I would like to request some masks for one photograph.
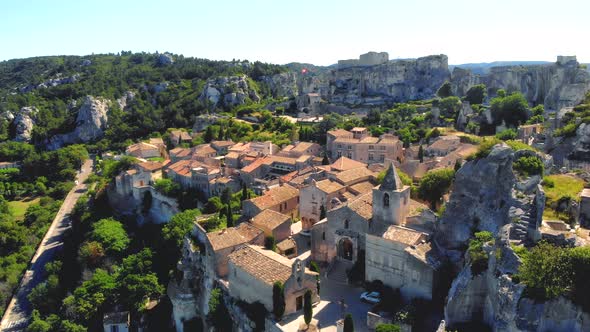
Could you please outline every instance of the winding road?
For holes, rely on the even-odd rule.
[[[87,186],[84,182],[91,173],[93,166],[92,158],[84,163],[76,179],[77,183],[67,195],[62,204],[51,225],[38,248],[29,265],[29,269],[25,272],[15,296],[13,296],[0,323],[0,332],[7,332],[24,331],[31,313],[32,309],[28,300],[27,296],[36,285],[43,281],[44,268],[45,264],[52,261],[55,255],[63,245],[62,239],[64,234],[70,227],[69,215],[74,207],[77,201],[87,190]]]

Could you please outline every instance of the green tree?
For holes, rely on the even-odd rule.
[[[285,305],[284,288],[283,284],[279,281],[276,281],[273,285],[273,312],[274,314],[276,319],[279,320],[282,318],[285,311]]]
[[[486,87],[484,84],[480,84],[472,86],[468,90],[464,98],[467,101],[472,105],[478,104],[482,104],[487,94]]]
[[[307,325],[311,322],[313,314],[312,307],[312,294],[311,290],[307,290],[304,294],[304,320]]]
[[[352,315],[349,313],[345,315],[343,330],[345,332],[354,332],[354,323]]]
[[[444,168],[444,169],[431,170],[422,178],[418,187],[418,193],[419,197],[430,202],[433,209],[435,209],[437,204],[445,193],[448,191],[453,181],[454,175],[453,169]]]
[[[522,174],[526,176],[537,175],[542,175],[544,170],[544,166],[542,162],[539,157],[535,156],[523,156],[513,162],[513,169]]]
[[[186,210],[175,215],[171,219],[162,229],[162,233],[163,237],[173,248],[172,250],[175,252],[179,252],[184,238],[192,229],[194,225],[195,218],[201,214],[197,208],[192,210]]]
[[[151,298],[157,298],[163,293],[164,289],[159,283],[157,276],[152,271],[152,253],[149,248],[145,248],[137,254],[131,255],[124,259],[119,269],[117,278],[119,298],[128,308],[132,308],[134,311],[138,312],[143,310],[147,300]]]
[[[93,241],[99,242],[105,250],[106,252],[117,253],[123,252],[127,247],[130,242],[130,240],[122,224],[118,221],[112,218],[102,219],[93,225],[93,229],[90,238]]]
[[[528,118],[528,103],[522,94],[518,92],[516,92],[504,97],[499,96],[491,100],[490,104],[490,108],[495,125],[499,125],[503,122],[510,127],[516,127],[526,122]]]
[[[211,291],[211,295],[208,304],[209,308],[209,312],[207,316],[208,321],[216,328],[216,331],[225,332],[232,332],[232,320],[228,319],[229,313],[225,304],[223,298],[220,288],[216,288]]]
[[[424,152],[422,144],[421,146],[420,144],[418,154],[418,158],[421,164],[422,162],[423,164],[424,158]]]
[[[515,139],[517,137],[517,133],[516,130],[512,129],[507,129],[500,132],[495,135],[496,137],[497,138],[504,141],[511,140]]]
[[[452,96],[452,86],[450,82],[449,81],[445,81],[437,91],[436,93],[438,97],[443,98],[449,97]]]
[[[111,301],[114,297],[117,285],[114,276],[101,269],[97,269],[90,280],[83,282],[82,285],[75,289],[74,294],[64,299],[63,305],[66,311],[73,312],[78,321],[82,322],[87,321],[94,317],[102,308],[103,304],[108,301]]]
[[[228,203],[226,206],[226,221],[227,227],[233,227],[234,225],[233,217],[233,213],[231,205],[231,203]]]
[[[527,286],[527,291],[532,298],[549,299],[554,298],[563,294],[571,287],[573,275],[571,267],[568,262],[566,249],[544,242],[542,242],[532,248],[528,254],[524,255],[522,264],[519,269],[518,276],[523,283]]]
[[[276,249],[275,239],[271,234],[270,236],[266,236],[265,239],[264,245],[266,249],[275,251],[274,250]]]
[[[220,197],[216,196],[214,196],[209,198],[207,202],[203,208],[203,213],[208,214],[219,212],[224,206],[224,205],[221,201]]]
[[[210,143],[213,140],[214,136],[213,128],[210,124],[210,126],[208,126],[204,134],[203,135],[203,139],[206,143]]]
[[[38,310],[33,310],[31,317],[31,321],[27,327],[27,332],[49,332],[51,329],[51,325],[49,322],[45,321],[42,319]]]
[[[330,163],[329,159],[328,158],[327,154],[328,153],[324,154],[322,161],[322,165],[329,165]]]

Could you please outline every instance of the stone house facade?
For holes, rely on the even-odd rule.
[[[327,147],[328,154],[331,158],[336,159],[343,156],[358,161],[369,164],[378,163],[384,163],[386,159],[402,161],[404,156],[403,149],[403,143],[395,136],[391,134],[382,134],[379,138],[370,136],[366,128],[358,127],[360,128],[353,128],[351,133],[341,129],[327,132]]]
[[[333,198],[335,198],[347,191],[346,187],[336,182],[326,179],[327,180],[318,181],[312,180],[310,185],[300,189],[300,193],[299,214],[301,218],[303,230],[310,230],[313,225],[320,220],[322,207],[326,213],[333,207]]]
[[[243,201],[242,213],[245,217],[252,218],[267,208],[291,217],[292,219],[298,217],[299,195],[299,190],[286,184],[284,185],[273,188],[266,192],[261,196]]]
[[[228,275],[229,293],[234,297],[249,303],[261,302],[269,312],[273,312],[273,284],[279,280],[284,286],[285,308],[285,316],[303,309],[303,294],[308,290],[312,291],[312,302],[319,302],[319,296],[317,292],[317,279],[318,274],[307,269],[299,258],[292,261],[272,251],[255,246],[247,245],[229,255],[229,271]]]
[[[278,243],[286,239],[291,236],[291,229],[292,219],[288,216],[275,211],[274,210],[266,209],[254,217],[251,222],[254,226],[260,229],[264,232],[265,236],[272,236],[275,240]]]

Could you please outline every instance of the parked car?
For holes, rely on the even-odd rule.
[[[381,296],[379,292],[363,292],[360,296],[360,300],[371,304],[376,304],[380,302],[381,300]]]

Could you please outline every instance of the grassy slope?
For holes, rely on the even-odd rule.
[[[12,201],[8,202],[9,208],[15,220],[20,221],[18,220],[23,220],[28,207],[35,204],[35,205],[39,203],[39,198],[35,198],[31,199],[29,198],[25,198],[25,199],[17,201]]]

